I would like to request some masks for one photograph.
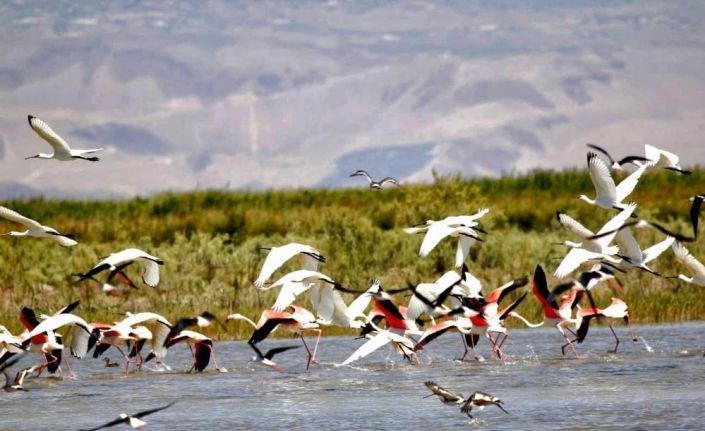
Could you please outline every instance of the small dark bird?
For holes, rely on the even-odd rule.
[[[451,392],[441,387],[432,381],[426,381],[425,384],[433,393],[425,397],[437,396],[442,403],[449,405],[462,405],[460,411],[464,413],[470,418],[472,419],[471,411],[473,406],[477,406],[482,411],[486,405],[494,404],[504,412],[508,414],[510,413],[502,407],[502,401],[498,398],[485,392],[477,391],[472,394],[469,398],[465,399],[463,398],[462,394]]]
[[[486,405],[495,405],[505,413],[508,414],[510,413],[502,407],[502,401],[498,398],[490,394],[479,391],[475,391],[465,402],[465,403],[461,408],[461,412],[465,413],[470,418],[474,418],[471,414],[472,407],[476,406],[482,411]]]
[[[390,177],[386,177],[379,181],[374,181],[370,176],[365,170],[357,170],[349,176],[351,177],[358,176],[362,176],[366,177],[369,183],[370,189],[377,190],[381,190],[386,183],[396,184],[399,188],[401,186],[398,181],[394,178]]]
[[[300,347],[296,345],[290,346],[279,347],[271,349],[264,354],[263,354],[255,344],[248,343],[252,348],[255,352],[257,356],[253,357],[252,361],[261,363],[263,365],[268,366],[277,371],[283,372],[283,369],[279,368],[276,363],[272,360],[275,355],[283,352],[288,350]]]
[[[147,424],[143,420],[142,422],[141,418],[168,408],[172,406],[175,402],[169,404],[158,408],[143,411],[132,415],[128,415],[122,412],[117,419],[97,427],[88,429],[78,430],[81,431],[95,431],[101,429],[115,426],[124,423],[135,429],[139,428]]]
[[[111,362],[110,358],[106,357],[103,359],[106,368],[117,367],[120,365],[116,362]]]

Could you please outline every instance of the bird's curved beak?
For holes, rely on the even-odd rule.
[[[33,155],[35,156],[30,156],[25,158],[25,160],[31,159],[33,158],[37,158],[40,156],[36,155]]]

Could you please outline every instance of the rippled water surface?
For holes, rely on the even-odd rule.
[[[355,367],[335,367],[332,363],[341,362],[363,342],[349,338],[324,338],[318,351],[321,365],[304,372],[305,354],[303,348],[286,352],[276,358],[286,372],[282,374],[248,362],[253,352],[242,342],[216,343],[218,365],[228,368],[228,373],[185,374],[191,358],[186,345],[172,348],[166,361],[174,370],[157,372],[153,367],[126,375],[117,368],[106,368],[96,359],[73,360],[78,379],[38,378],[25,380],[26,392],[0,393],[0,429],[74,429],[96,426],[113,419],[121,412],[133,412],[178,401],[172,408],[146,418],[149,430],[211,429],[434,429],[505,429],[509,430],[584,429],[705,429],[705,323],[635,327],[640,342],[632,343],[622,327],[616,329],[622,340],[619,354],[605,353],[615,341],[607,328],[594,328],[580,348],[581,359],[560,355],[561,338],[554,329],[513,330],[505,346],[508,362],[503,366],[490,356],[485,340],[478,349],[487,360],[461,362],[453,359],[463,351],[458,334],[448,334],[426,348],[419,365],[408,365],[386,347],[359,362]],[[429,379],[466,395],[475,390],[485,390],[503,399],[508,415],[491,406],[478,414],[472,423],[456,408],[443,405],[435,398],[423,398],[428,392],[422,382]],[[263,348],[300,343],[294,340],[264,341]],[[21,365],[28,364],[37,357],[25,357]],[[109,351],[111,359],[118,359],[116,353]]]

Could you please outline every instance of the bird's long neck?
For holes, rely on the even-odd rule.
[[[683,274],[679,274],[678,276],[678,280],[679,279],[686,282],[691,283],[693,282],[694,278],[695,277],[689,277]]]
[[[15,231],[11,231],[4,235],[13,236],[27,236],[29,232],[29,230],[25,231],[21,231],[23,232]]]
[[[580,194],[579,199],[590,204],[594,205],[596,201],[597,200],[591,199],[585,195],[581,195]]]
[[[544,321],[542,321],[538,323],[533,323],[529,321],[517,312],[513,312],[509,313],[509,316],[512,316],[520,320],[524,323],[529,327],[534,328],[540,327],[544,325]]]
[[[564,245],[571,248],[582,248],[583,246],[582,242],[575,242],[567,240],[563,242],[563,246]]]
[[[240,316],[239,320],[241,320],[245,321],[251,325],[252,326],[256,328],[257,327],[256,323],[252,320],[245,316]]]

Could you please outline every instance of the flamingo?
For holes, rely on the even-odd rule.
[[[490,209],[484,208],[474,215],[464,216],[450,216],[440,221],[428,220],[425,223],[403,229],[406,233],[415,234],[425,234],[418,254],[423,257],[427,256],[444,237],[458,238],[458,242],[456,252],[455,267],[461,267],[465,261],[468,255],[470,247],[477,241],[483,241],[478,235],[486,232],[478,227],[477,220],[487,213]]]
[[[51,129],[47,123],[32,115],[28,115],[28,121],[31,128],[44,140],[52,146],[54,152],[50,154],[44,153],[40,153],[34,156],[26,157],[25,160],[34,158],[45,159],[52,159],[62,161],[72,161],[78,159],[93,161],[99,161],[99,157],[86,157],[87,154],[91,154],[103,150],[103,148],[98,148],[85,150],[75,149],[71,149],[64,139]]]
[[[678,261],[679,261],[688,267],[691,271],[693,275],[690,277],[684,274],[679,274],[675,277],[668,277],[671,278],[677,278],[688,283],[691,283],[700,286],[705,286],[705,266],[692,255],[682,244],[676,242],[671,246]]]
[[[358,360],[367,356],[383,346],[391,343],[394,349],[401,353],[405,358],[418,363],[418,359],[414,351],[415,343],[412,339],[388,330],[381,329],[371,321],[366,322],[372,327],[376,334],[369,333],[365,336],[369,339],[344,361],[336,366],[341,366],[348,365]]]
[[[359,176],[364,176],[368,180],[370,189],[375,190],[381,190],[385,184],[390,183],[395,185],[401,187],[398,180],[392,177],[386,177],[379,181],[374,181],[370,176],[365,170],[358,170],[350,175],[350,177]]]
[[[226,321],[235,320],[241,320],[247,322],[255,329],[252,335],[248,341],[249,344],[254,345],[264,340],[281,325],[285,329],[298,335],[301,339],[308,355],[306,369],[308,370],[311,363],[318,363],[316,354],[322,331],[319,326],[314,315],[309,311],[302,307],[295,305],[290,305],[291,312],[269,310],[265,310],[257,323],[246,317],[238,313],[231,314],[227,316]],[[317,333],[317,339],[313,351],[310,350],[304,337],[305,331],[309,331]]]
[[[595,234],[580,223],[564,213],[557,212],[557,219],[565,228],[583,240],[582,242],[565,241],[561,244],[571,248],[559,265],[553,275],[558,278],[564,278],[584,262],[592,260],[605,260],[614,264],[620,263],[619,259],[613,256],[619,252],[618,247],[609,245],[617,234],[618,230],[631,215],[636,207],[636,204],[630,204],[613,217]]]
[[[344,292],[353,293],[361,293],[344,288],[342,285],[336,282],[330,277],[317,271],[307,270],[296,270],[285,275],[270,285],[260,288],[260,290],[266,290],[278,287],[282,288],[272,308],[274,311],[281,311],[293,303],[299,295],[312,288],[317,282],[321,282],[330,285],[333,289]]]
[[[147,424],[141,418],[166,409],[175,404],[175,401],[164,406],[152,409],[146,410],[130,415],[123,413],[121,413],[117,419],[96,427],[88,429],[83,429],[78,431],[96,431],[101,429],[115,426],[121,424],[129,425],[132,429],[137,429],[142,427]]]
[[[580,300],[580,293],[576,290],[571,290],[569,295],[561,301],[559,306],[555,299],[557,293],[549,292],[546,279],[545,272],[541,266],[537,264],[534,275],[532,286],[532,292],[542,305],[544,316],[544,320],[538,324],[532,324],[525,322],[528,326],[535,327],[541,326],[547,322],[555,326],[567,342],[561,348],[562,354],[565,354],[565,347],[570,346],[574,352],[576,358],[579,356],[573,343],[566,335],[564,329],[569,331],[575,336],[575,331],[571,330],[567,325],[573,325],[577,327],[578,321],[572,317],[572,310],[576,302]],[[564,288],[562,285],[555,288],[553,290]],[[573,287],[571,282],[569,287]]]
[[[578,320],[582,319],[577,331],[576,340],[579,344],[583,342],[586,336],[589,328],[590,321],[595,318],[621,319],[627,324],[632,341],[636,342],[638,341],[632,330],[630,322],[627,304],[621,299],[613,297],[609,306],[603,309],[595,308],[586,308],[578,310]],[[615,339],[616,343],[614,349],[609,353],[616,353],[620,342],[613,328],[611,322],[608,325]]]
[[[580,195],[579,199],[588,203],[594,205],[609,209],[613,208],[623,210],[628,206],[621,202],[633,191],[639,179],[646,169],[647,165],[641,166],[623,180],[616,187],[607,165],[594,153],[590,152],[587,156],[588,167],[590,176],[596,191],[596,198],[592,199],[584,195]]]
[[[167,349],[178,343],[185,342],[189,346],[193,359],[193,363],[192,367],[189,371],[193,370],[197,372],[202,372],[208,365],[212,354],[216,371],[221,373],[228,370],[222,369],[218,366],[212,339],[198,332],[187,330],[183,330],[165,342]]]
[[[675,154],[655,147],[647,144],[644,147],[645,151],[645,155],[651,162],[648,166],[661,167],[668,170],[675,171],[685,175],[690,175],[691,172],[682,168],[679,163],[679,157]]]
[[[14,211],[3,206],[0,206],[0,217],[23,225],[28,229],[24,231],[11,231],[2,235],[18,237],[26,236],[39,238],[46,237],[54,239],[59,245],[66,247],[71,247],[77,244],[77,242],[69,236],[62,234],[55,229],[47,226],[42,225],[36,221],[26,217]]]
[[[109,283],[111,279],[118,274],[122,276],[130,286],[136,288],[136,285],[127,277],[123,271],[126,267],[136,262],[140,263],[142,267],[142,278],[145,284],[151,287],[156,287],[159,282],[159,266],[164,265],[164,261],[139,249],[133,248],[129,248],[119,252],[113,253],[106,257],[84,274],[78,274],[80,277],[79,282],[88,279],[105,270],[111,271],[106,282]]]
[[[269,251],[261,270],[257,278],[254,283],[255,286],[261,288],[274,272],[288,261],[297,255],[301,255],[304,269],[316,271],[319,263],[325,263],[325,257],[317,250],[309,245],[292,242],[279,247],[273,247],[269,248],[261,247],[261,249]]]
[[[112,325],[94,325],[99,328],[100,334],[96,348],[93,355],[96,358],[106,351],[110,346],[115,347],[122,355],[125,361],[125,372],[128,372],[131,358],[122,351],[119,345],[124,345],[130,342],[139,342],[140,338],[147,339],[147,334],[143,331],[136,333],[136,327],[139,325],[143,326],[149,324],[153,326],[153,331],[150,331],[151,337],[151,344],[152,350],[144,361],[146,362],[156,357],[159,363],[166,356],[167,350],[165,346],[168,335],[172,327],[171,323],[163,316],[156,313],[147,312],[133,314],[129,312],[123,320]],[[137,366],[141,368],[141,360]]]

